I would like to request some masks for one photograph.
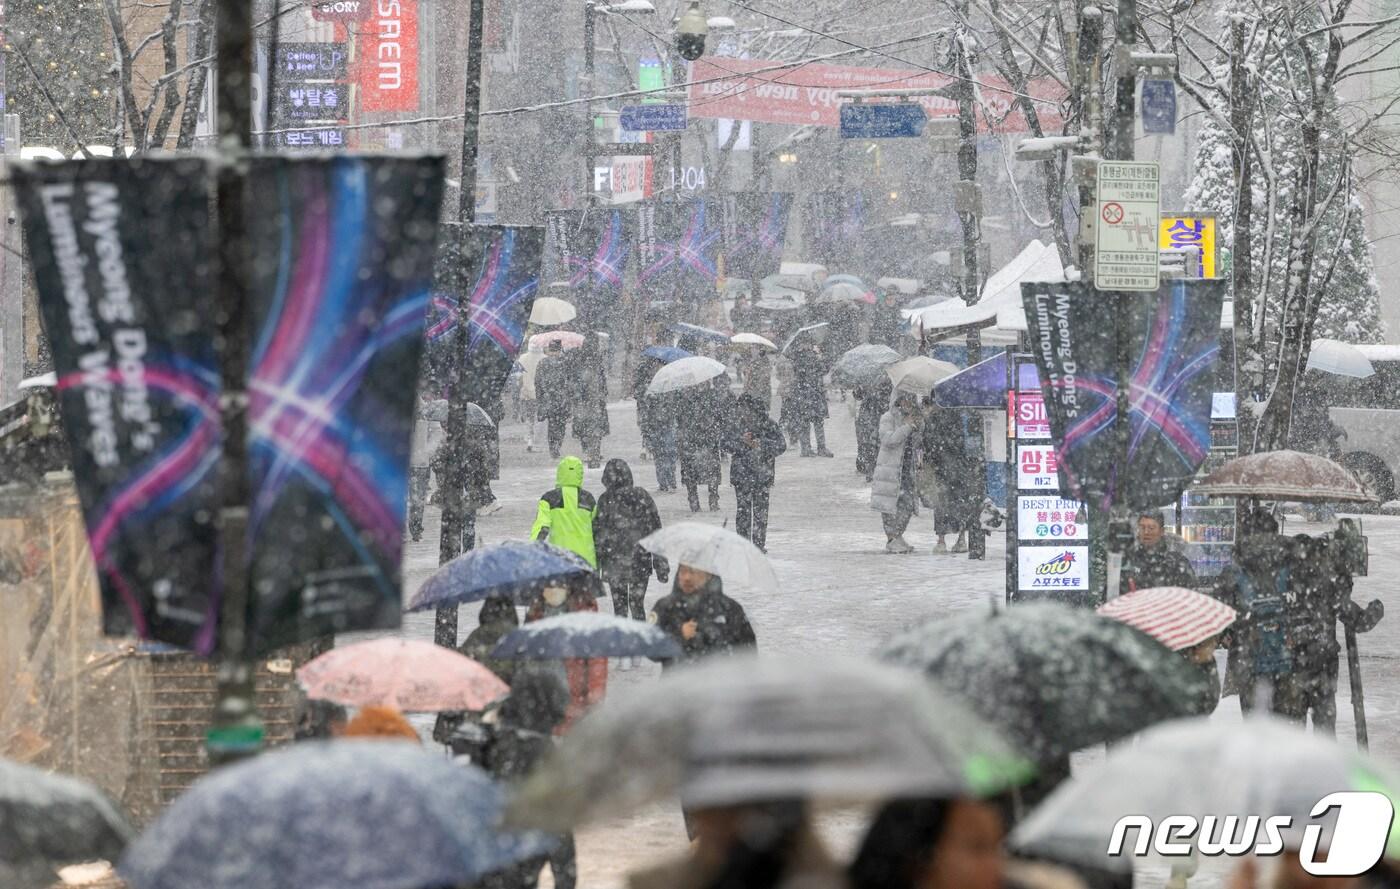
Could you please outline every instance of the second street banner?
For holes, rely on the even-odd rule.
[[[447,360],[456,343],[456,333],[464,300],[467,306],[468,330],[466,389],[465,400],[488,409],[499,398],[520,348],[538,290],[546,231],[538,226],[445,226],[427,337],[435,383],[443,396],[450,383]]]
[[[431,286],[442,177],[441,158],[255,159],[248,185],[251,205],[269,210],[264,223],[253,227],[253,256],[278,258],[255,266],[252,284],[255,339],[250,360],[249,397],[251,644],[256,653],[329,633],[399,626],[401,615],[400,569],[414,400]]]
[[[793,195],[784,192],[756,193],[745,192],[726,196],[722,199],[724,208],[723,243],[726,276],[758,283],[764,277],[779,273]]]
[[[1132,509],[1156,508],[1175,501],[1203,461],[1210,447],[1209,417],[1219,345],[1219,324],[1223,294],[1222,282],[1172,280],[1154,292],[1126,293],[1099,291],[1083,283],[1029,283],[1021,285],[1030,338],[1041,380],[1052,432],[1059,451],[1060,492],[1104,511],[1116,503]],[[1126,341],[1130,412],[1126,455],[1122,451],[1118,430],[1118,329],[1121,325]]]

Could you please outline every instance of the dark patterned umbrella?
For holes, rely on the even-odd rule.
[[[7,760],[0,760],[0,886],[25,885],[17,880],[41,876],[51,883],[56,868],[87,861],[116,859],[134,833],[123,816],[99,789],[76,778],[54,774]],[[5,882],[7,874],[15,878],[16,882]]]
[[[422,889],[469,884],[523,859],[547,852],[552,844],[540,834],[511,834],[498,831],[502,792],[479,768],[459,764],[405,740],[351,739],[304,743],[212,772],[181,797],[133,844],[118,870],[134,889],[349,889]]]
[[[1139,630],[1089,611],[1053,603],[1019,605],[1001,613],[971,612],[934,620],[899,634],[880,650],[881,658],[921,669],[1003,732],[1012,742],[1042,763],[1049,763],[1076,750],[1128,736],[1160,721],[1196,714],[1198,704],[1210,687],[1207,677],[1179,655]]]

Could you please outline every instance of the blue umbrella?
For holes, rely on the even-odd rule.
[[[672,330],[676,332],[678,336],[691,336],[709,340],[726,345],[730,343],[730,336],[720,331],[698,325],[682,322],[672,324]]]
[[[564,658],[644,657],[655,659],[670,659],[680,657],[682,652],[678,644],[660,628],[644,622],[591,612],[578,612],[539,620],[510,631],[500,641],[490,654],[494,658],[532,658],[541,659]]]
[[[345,740],[303,743],[212,772],[178,800],[130,847],[118,871],[135,889],[284,889],[412,889],[469,884],[524,859],[548,852],[551,842],[541,834],[497,832],[503,794],[481,769],[460,765],[404,740]]]
[[[691,352],[677,347],[653,345],[641,351],[643,356],[656,359],[665,363],[669,363],[684,358],[693,356]]]
[[[1006,404],[1007,378],[1007,355],[1002,352],[946,378],[937,383],[932,392],[936,403],[944,407],[957,408],[1004,408]],[[1017,384],[1017,389],[1039,391],[1040,384],[1034,363],[1022,362],[1019,366],[1020,379]]]
[[[442,605],[461,604],[498,596],[511,598],[519,604],[529,604],[534,593],[545,586],[562,585],[581,576],[591,574],[593,570],[586,560],[572,552],[547,543],[537,542],[508,541],[475,548],[439,568],[420,588],[408,606],[407,611],[419,611]]]

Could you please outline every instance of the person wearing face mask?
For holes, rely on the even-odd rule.
[[[608,674],[608,662],[606,658],[568,658],[563,660],[570,699],[564,719],[554,730],[555,735],[564,735],[575,721],[591,708],[602,701],[606,693]],[[577,581],[568,587],[558,586],[546,586],[528,609],[525,623],[562,615],[581,612],[598,612],[597,600],[591,586],[598,581],[591,577]]]
[[[970,799],[899,799],[886,803],[873,820],[848,871],[852,889],[1003,889],[1007,884],[1003,845],[1005,827],[1000,810],[991,804]]]
[[[716,654],[727,654],[756,647],[756,637],[742,606],[723,592],[722,583],[719,577],[681,563],[676,572],[675,586],[672,592],[658,601],[649,619],[676,640],[683,652],[681,658],[663,663],[663,670]]]

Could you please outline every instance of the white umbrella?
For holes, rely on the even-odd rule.
[[[942,380],[957,373],[959,369],[949,362],[918,355],[893,364],[886,368],[886,372],[892,381],[897,392],[906,392],[923,396],[929,395],[936,384]]]
[[[1360,378],[1368,377],[1374,374],[1374,368],[1365,354],[1354,345],[1331,339],[1314,339],[1311,344],[1307,368],[1337,375]]]
[[[1060,860],[1106,865],[1115,860],[1107,857],[1106,848],[1118,820],[1128,815],[1145,816],[1156,825],[1169,815],[1261,817],[1288,815],[1296,832],[1309,823],[1312,807],[1324,796],[1337,791],[1379,791],[1395,798],[1400,786],[1391,767],[1296,725],[1271,717],[1253,716],[1242,722],[1195,718],[1164,723],[1138,736],[1135,743],[1118,748],[1097,764],[1079,769],[1019,825],[1011,837],[1012,846]],[[1296,842],[1298,837],[1285,830],[1284,840]],[[1137,831],[1128,832],[1128,845],[1137,840]]]
[[[773,342],[758,334],[749,332],[742,332],[731,337],[731,342],[737,345],[753,345],[776,351],[778,347]]]
[[[450,409],[449,404],[444,398],[425,403],[421,415],[430,422],[446,423]],[[495,428],[495,423],[487,412],[481,407],[474,403],[466,403],[467,427]]]
[[[541,326],[552,326],[566,323],[575,319],[577,315],[577,311],[573,305],[565,300],[556,297],[540,296],[535,299],[529,320],[530,323]]]
[[[720,577],[724,581],[777,591],[779,585],[777,577],[767,557],[750,541],[727,529],[698,522],[679,522],[665,527],[643,538],[638,544],[645,550],[666,557],[672,565],[684,564]]]
[[[705,383],[725,373],[725,365],[713,359],[701,356],[692,356],[674,361],[657,371],[647,389],[648,395],[658,395]]]
[[[828,283],[817,298],[817,302],[866,302],[869,291],[862,286],[847,280],[843,280],[833,283]]]

